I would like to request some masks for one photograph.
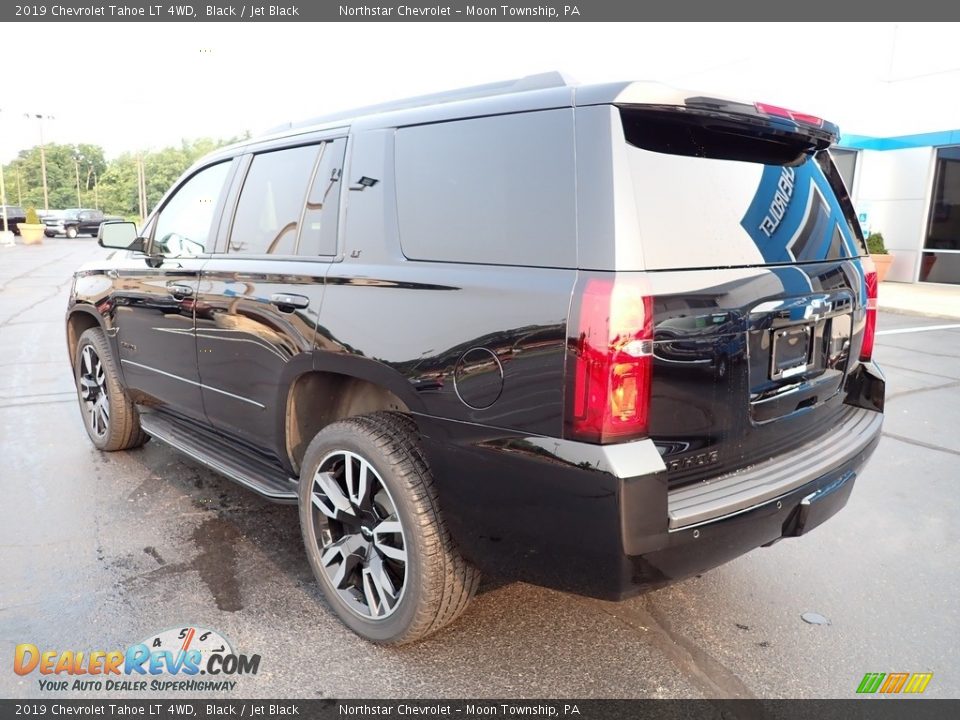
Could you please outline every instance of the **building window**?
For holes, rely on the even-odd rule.
[[[853,185],[859,151],[839,148],[831,148],[830,153],[847,189],[849,194],[853,194]]]
[[[938,148],[928,227],[924,244],[919,279],[928,282],[960,284],[960,146]]]

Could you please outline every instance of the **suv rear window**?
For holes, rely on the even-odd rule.
[[[649,270],[783,264],[839,259],[864,254],[851,203],[826,149],[813,153],[806,138],[769,134],[753,125],[684,116],[661,111],[621,110],[645,262]]]
[[[573,267],[576,263],[576,234],[573,111],[568,109],[533,112],[401,128],[396,135],[396,173],[400,238],[404,254],[410,259],[510,265]]]

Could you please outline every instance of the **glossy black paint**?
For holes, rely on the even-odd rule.
[[[111,302],[111,322],[115,330],[116,350],[126,387],[142,402],[196,420],[205,420],[199,385],[193,329],[193,317],[202,260],[195,258],[169,259],[154,267],[142,257],[121,258],[105,277],[112,281]]]
[[[649,274],[655,301],[657,344],[678,344],[677,319],[706,313],[712,321],[683,340],[692,359],[707,358],[707,364],[676,362],[655,367],[651,434],[667,461],[714,448],[720,452],[719,464],[623,480],[583,462],[573,463],[527,441],[531,435],[560,435],[566,316],[575,271],[443,266],[425,264],[369,265],[347,260],[337,263],[260,262],[229,257],[164,263],[154,268],[143,255],[115,258],[116,278],[103,271],[78,276],[74,301],[99,309],[103,323],[114,328],[126,384],[144,403],[195,419],[201,417],[228,436],[290,465],[283,433],[286,394],[298,375],[312,371],[352,374],[391,389],[417,417],[451,532],[465,555],[485,571],[613,599],[702,570],[779,537],[767,515],[758,512],[721,525],[719,546],[707,540],[688,547],[666,532],[667,486],[727,471],[816,437],[843,408],[842,369],[824,364],[800,378],[793,408],[775,422],[756,422],[751,416],[751,373],[770,359],[756,358],[764,343],[749,341],[750,333],[763,333],[770,316],[750,318],[750,309],[770,298],[784,299],[782,274],[799,270],[762,268]],[[822,263],[803,267],[809,288],[798,296],[858,293],[849,263]],[[487,408],[470,407],[459,399],[453,378],[476,348],[487,348],[500,362],[480,362],[469,381],[482,386],[478,394],[501,392]],[[651,540],[651,550],[642,556],[625,555],[620,531],[625,522]],[[310,298],[307,309],[281,308],[269,301],[281,291]],[[176,299],[168,284],[195,284],[196,297]],[[854,342],[847,355],[855,357],[863,320],[861,311],[852,314]],[[195,386],[131,365],[140,362],[199,383]],[[811,406],[802,402],[826,383],[829,390]],[[718,356],[728,363],[722,377],[717,371]],[[193,322],[197,330],[196,350],[191,349]]]
[[[324,289],[323,278],[327,265],[319,262],[272,260],[266,268],[263,260],[223,255],[211,258],[203,267],[195,310],[196,354],[204,410],[208,421],[217,429],[276,459],[279,464],[286,464],[285,418],[287,406],[286,392],[298,376],[312,369],[315,330]],[[306,308],[283,304],[283,300],[302,301]]]
[[[486,572],[607,600],[618,600],[706,571],[754,549],[796,535],[796,515],[802,499],[844,477],[844,492],[830,494],[817,508],[817,520],[806,525],[807,532],[840,510],[848,499],[856,474],[863,468],[879,441],[879,434],[854,459],[776,499],[744,512],[689,529],[671,532],[667,528],[667,482],[666,473],[619,479],[586,463],[575,463],[545,449],[543,445],[503,431],[420,417],[424,443],[441,486],[446,520],[464,555]],[[637,547],[637,554],[627,554],[625,547]]]
[[[458,265],[435,263],[409,263],[373,266],[348,259],[330,266],[319,330],[322,345],[336,352],[373,359],[393,378],[389,387],[414,410],[427,415],[553,436],[561,435],[566,313],[575,272],[568,270]],[[470,407],[459,398],[453,378],[458,367],[468,392],[480,399]],[[334,369],[338,359],[321,353],[316,360],[318,370]],[[498,362],[483,362],[492,354]],[[491,352],[477,356],[477,348]]]
[[[771,501],[745,512],[687,530],[645,538],[654,548],[641,554],[620,557],[620,584],[606,599],[621,599],[701,573],[734,559],[758,547],[767,546],[786,538],[810,531],[842,509],[848,500],[858,475],[873,453],[880,438],[878,434],[867,448],[853,459],[828,474],[806,484],[775,501]],[[841,488],[824,496],[815,506],[815,516],[810,518],[805,526],[798,528],[798,516],[802,513],[801,503],[804,498],[837,484]],[[626,514],[635,509],[629,496],[624,502]],[[582,594],[593,594],[585,587]]]
[[[707,466],[701,464],[669,471],[671,486],[694,481],[764,459],[798,445],[823,432],[843,409],[844,397],[841,391],[848,372],[855,368],[865,318],[863,290],[857,260],[788,266],[647,273],[654,298],[655,362],[650,431],[667,464],[716,450],[717,461]],[[798,374],[771,380],[772,332],[794,328],[810,328],[812,342],[810,367]]]
[[[68,312],[96,319],[111,338],[127,388],[139,403],[168,416],[205,424],[222,437],[224,447],[243,447],[291,474],[298,466],[289,434],[292,391],[307,375],[353,377],[389,391],[416,418],[450,533],[465,556],[485,571],[612,600],[695,573],[796,531],[787,521],[803,497],[837,480],[836,473],[857,473],[874,444],[847,465],[788,494],[777,509],[772,503],[706,525],[696,539],[691,531],[667,532],[667,501],[670,488],[724,474],[823,436],[848,404],[882,407],[882,377],[857,361],[863,328],[865,299],[859,260],[851,259],[795,265],[645,272],[654,301],[654,360],[650,437],[660,456],[643,471],[620,475],[604,464],[601,447],[581,443],[575,456],[550,444],[563,435],[565,367],[573,346],[570,300],[581,270],[412,261],[403,256],[396,220],[389,133],[351,137],[337,255],[329,258],[244,257],[225,253],[233,200],[217,210],[213,252],[192,258],[158,258],[142,253],[117,253],[108,261],[77,274]],[[795,354],[773,352],[773,334],[784,329],[810,344],[801,368]],[[852,478],[818,510],[822,519],[843,506]],[[224,195],[234,199],[243,178],[234,174]],[[337,404],[332,398],[314,398],[318,414]],[[378,178],[376,185],[353,184],[360,177]],[[690,458],[715,457],[708,465]]]

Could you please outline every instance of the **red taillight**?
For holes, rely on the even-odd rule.
[[[871,361],[875,338],[877,314],[878,278],[875,266],[871,258],[867,256],[861,258],[862,267],[864,275],[866,292],[866,304],[865,323],[859,359],[862,361]]]
[[[610,275],[578,281],[578,325],[571,328],[572,351],[569,358],[566,436],[587,442],[602,443],[631,439],[647,434],[651,384],[653,331],[652,300],[646,283],[640,276]]]
[[[820,118],[812,115],[795,111],[766,103],[756,102],[754,105],[757,111],[770,116],[786,118],[796,122],[821,127],[824,121]]]

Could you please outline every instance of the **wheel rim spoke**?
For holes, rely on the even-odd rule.
[[[98,387],[97,384],[85,376],[81,376],[80,381],[81,388],[84,394],[84,399],[89,401],[90,394]]]
[[[366,508],[369,503],[369,495],[368,497],[369,483],[368,477],[369,470],[369,466],[367,462],[361,459],[359,463],[359,467],[358,472],[354,472],[352,462],[346,463],[347,472],[346,477],[349,498],[351,503],[358,508]]]
[[[98,405],[97,405],[102,426],[105,428],[107,423],[109,420],[109,409],[105,397],[101,396],[98,401]]]
[[[315,485],[313,495],[313,504],[331,520],[339,520],[342,513],[354,516],[355,512],[349,499],[343,492],[331,473],[318,473],[315,479]]]
[[[375,554],[370,560],[368,566],[363,569],[362,576],[364,596],[373,616],[383,616],[390,612],[397,603],[397,591],[384,565],[381,557]]]
[[[373,542],[376,548],[380,553],[389,558],[406,564],[407,558],[406,550],[402,547],[397,547],[387,543],[388,539],[392,540],[396,535],[400,535],[402,532],[401,524],[395,520],[386,520],[373,528]]]
[[[351,611],[365,618],[379,620],[391,615],[402,599],[406,580],[407,553],[403,525],[388,489],[372,464],[356,453],[343,450],[330,453],[321,462],[314,476],[311,497],[313,507],[311,531],[319,552],[321,570],[337,595]]]
[[[349,535],[329,545],[324,551],[321,558],[323,565],[331,571],[331,581],[338,590],[346,589],[351,575],[355,572],[363,561],[365,541],[358,535]]]

